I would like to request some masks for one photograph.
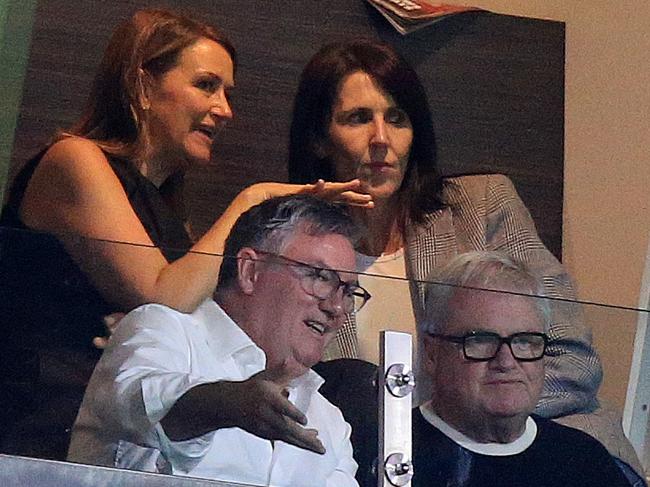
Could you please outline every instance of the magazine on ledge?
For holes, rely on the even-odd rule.
[[[452,15],[465,12],[484,10],[477,7],[466,6],[432,2],[427,0],[366,0],[384,16],[397,31],[404,35],[430,25]]]

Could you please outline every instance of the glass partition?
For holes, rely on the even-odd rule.
[[[450,285],[442,281],[410,281],[402,277],[354,273],[351,268],[331,269],[327,254],[312,261],[277,258],[267,252],[257,252],[259,271],[276,273],[263,290],[278,299],[262,301],[270,308],[255,311],[277,328],[270,348],[284,344],[307,354],[334,336],[333,329],[343,328],[323,354],[328,361],[314,367],[326,381],[320,391],[342,410],[351,427],[360,484],[375,485],[373,465],[377,454],[377,396],[374,366],[378,359],[378,336],[381,329],[413,333],[416,388],[414,406],[428,402],[438,388],[453,387],[460,394],[468,391],[456,374],[450,373],[451,367],[472,365],[472,373],[499,374],[510,378],[500,385],[503,394],[516,387],[507,381],[524,383],[527,394],[538,399],[530,411],[591,433],[634,468],[640,465],[622,435],[621,419],[624,405],[629,408],[627,430],[636,435],[635,446],[639,454],[644,455],[648,405],[643,388],[627,385],[637,329],[644,333],[650,311],[581,302],[563,297],[541,297],[524,281],[509,281],[509,275],[495,284]],[[2,453],[64,461],[72,425],[90,373],[103,351],[93,346],[93,338],[110,335],[101,318],[118,311],[82,276],[69,274],[71,262],[48,261],[48,254],[35,255],[49,244],[43,234],[0,227],[0,298],[5,336],[2,347],[3,386]],[[110,440],[131,445],[121,460],[128,467],[128,454],[135,455],[131,468],[170,473],[178,470],[169,459],[171,440],[151,457],[153,463],[141,461],[166,431],[156,423],[171,405],[159,405],[158,415],[147,416],[149,405],[136,380],[129,395],[111,397],[110,372],[95,372],[94,411],[85,421],[86,430],[95,428],[102,441],[123,427],[123,438]],[[71,240],[69,245],[81,245],[98,252],[136,252],[143,258],[159,249],[116,242]],[[121,314],[111,316],[117,325],[103,357],[137,352],[120,329]],[[619,391],[631,390],[626,402],[625,392],[613,401],[597,401],[596,395],[601,379],[601,366],[605,382],[620,383]],[[143,347],[194,347],[176,341],[183,333],[170,338],[153,334]],[[616,357],[597,358],[598,344],[606,340],[617,340]],[[149,315],[163,321],[164,314],[144,313],[139,318],[129,319],[134,334],[146,327]],[[28,464],[30,469],[54,472],[64,467],[48,463]],[[358,368],[336,358],[361,358],[368,363]],[[146,434],[134,433],[143,418],[152,421]],[[168,361],[158,362],[166,373],[177,363],[170,352]],[[223,261],[221,256],[201,255],[206,266]],[[214,479],[229,482],[237,481],[230,472],[215,474]],[[171,313],[162,330],[180,322],[177,314]],[[591,328],[608,333],[591,343]],[[343,321],[338,318],[342,310],[359,310]],[[192,360],[210,360],[195,349],[190,354]],[[644,362],[635,380],[650,374]],[[2,457],[1,462],[15,464],[15,457]],[[241,290],[236,279],[230,284],[236,293]],[[179,376],[188,375],[188,369],[178,369]],[[92,259],[82,265],[92,269]],[[488,364],[501,363],[493,371]],[[79,455],[91,464],[90,456]],[[535,373],[546,377],[537,381]],[[98,464],[107,465],[106,456]],[[439,374],[442,361],[445,373]]]

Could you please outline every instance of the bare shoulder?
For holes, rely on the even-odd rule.
[[[54,143],[44,155],[31,178],[25,193],[21,209],[22,216],[26,224],[35,228],[51,230],[45,219],[74,209],[91,208],[101,208],[103,201],[111,201],[123,194],[121,184],[112,169],[104,152],[92,141],[78,137],[70,137]]]
[[[92,141],[79,137],[69,137],[54,143],[44,155],[35,172],[30,185],[41,186],[41,190],[51,193],[55,193],[63,191],[70,196],[83,196],[86,190],[99,191],[110,188],[119,182],[108,161],[106,154]]]
[[[78,137],[68,137],[57,142],[50,147],[44,155],[38,169],[47,172],[52,170],[73,173],[78,170],[84,172],[109,166],[106,155],[94,142],[84,138]]]

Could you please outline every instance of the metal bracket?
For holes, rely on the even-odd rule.
[[[401,363],[391,364],[386,373],[386,387],[390,393],[397,397],[404,397],[408,395],[413,391],[415,383],[414,375],[407,365]]]
[[[379,448],[380,460],[377,467],[381,470],[377,475],[379,487],[409,487],[413,473],[412,458],[411,414],[412,400],[412,393],[415,383],[412,367],[412,339],[410,334],[386,330],[380,333],[380,371],[378,375],[379,381]]]
[[[398,486],[404,486],[410,483],[413,473],[413,468],[411,460],[407,460],[402,453],[394,453],[389,455],[384,464],[385,474],[391,485]]]

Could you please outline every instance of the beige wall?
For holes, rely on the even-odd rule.
[[[638,305],[643,266],[650,233],[650,61],[647,56],[650,51],[650,3],[646,0],[477,0],[470,4],[500,13],[566,21],[566,93],[564,239],[564,261],[578,283],[580,298],[594,302],[634,307]],[[625,397],[634,329],[635,313],[604,311],[589,306],[587,316],[593,320],[595,341],[600,351],[605,368],[605,381],[600,395],[622,406]]]

